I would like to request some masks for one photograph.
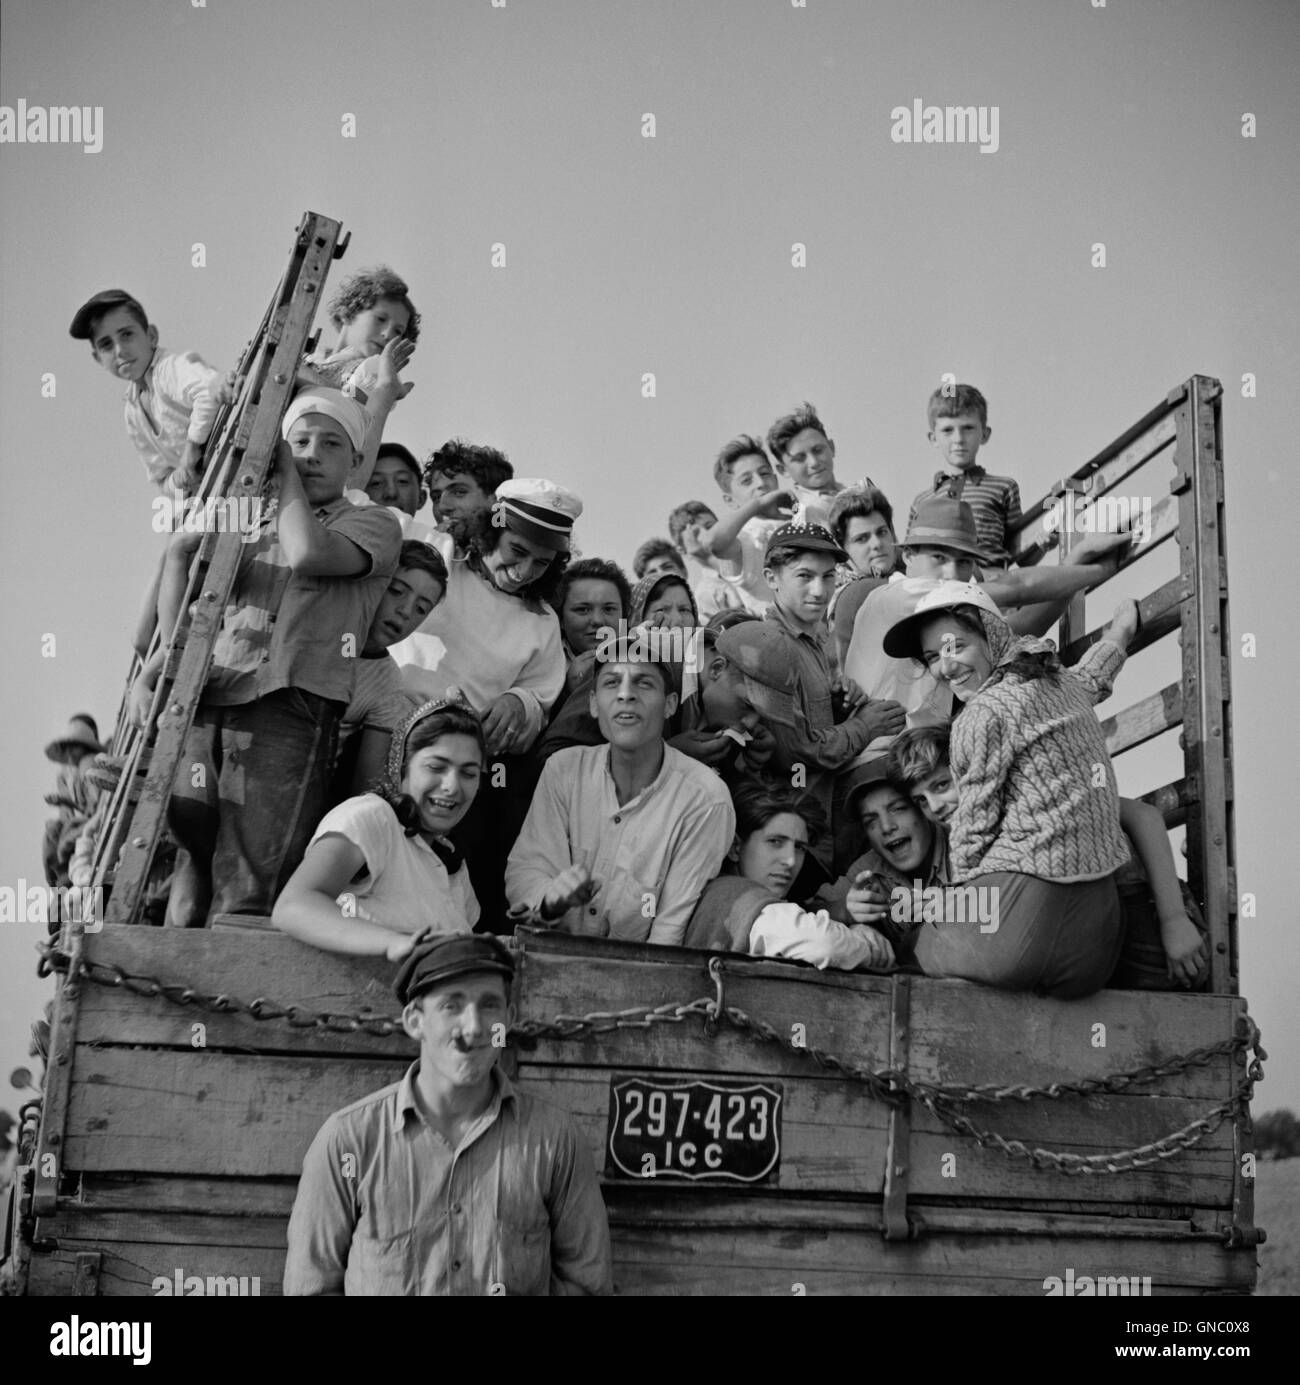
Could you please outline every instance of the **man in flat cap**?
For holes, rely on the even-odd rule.
[[[601,1294],[612,1290],[608,1225],[591,1154],[567,1115],[517,1089],[496,1066],[511,1017],[509,993],[514,967],[511,952],[493,936],[443,935],[417,946],[403,963],[395,980],[405,1031],[420,1044],[419,1057],[400,1081],[331,1115],[308,1150],[288,1230],[289,1247],[283,1286],[286,1295]]]

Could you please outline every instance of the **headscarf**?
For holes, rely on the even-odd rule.
[[[629,614],[629,627],[635,627],[644,621],[646,609],[666,585],[675,584],[684,587],[687,592],[696,627],[701,624],[696,598],[686,577],[674,572],[668,572],[641,579],[632,590]]]
[[[407,743],[415,728],[426,719],[450,708],[466,712],[477,718],[477,714],[463,699],[458,688],[447,689],[446,696],[426,702],[418,707],[394,731],[391,737],[385,777],[377,791],[393,809],[407,836],[416,836],[420,831],[418,810],[413,800],[401,787]],[[433,839],[428,842],[450,875],[459,870],[463,859],[458,849],[449,842]]]
[[[1061,666],[1054,641],[1036,636],[1015,636],[1005,618],[979,607],[973,607],[983,629],[993,668],[979,692],[999,682],[1015,670],[1014,666],[1020,659],[1046,656],[1045,667],[1049,673],[1059,670]]]

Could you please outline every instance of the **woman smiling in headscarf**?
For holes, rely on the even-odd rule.
[[[377,791],[348,799],[323,817],[301,862],[275,903],[271,921],[286,933],[328,951],[398,960],[408,953],[420,933],[470,932],[479,919],[479,904],[460,855],[448,835],[468,811],[478,790],[486,758],[481,722],[473,711],[457,701],[437,700],[420,707],[393,735],[385,781]]]
[[[962,978],[1065,998],[1089,995],[1107,984],[1122,945],[1122,918],[1113,874],[1130,856],[1121,828],[1115,776],[1094,706],[1109,694],[1139,620],[1134,602],[1123,602],[1101,638],[1073,668],[1063,668],[1050,641],[1014,636],[998,608],[978,586],[945,581],[922,599],[914,614],[895,624],[883,639],[887,655],[918,660],[964,704],[952,725],[951,764],[960,796],[949,826],[952,872],[966,912],[944,907],[944,921],[924,923],[916,945],[916,959],[927,974]]]

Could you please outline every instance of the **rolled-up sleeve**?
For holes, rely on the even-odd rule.
[[[356,577],[389,577],[395,572],[401,544],[401,527],[387,507],[373,506],[351,506],[332,519],[328,526],[332,532],[340,533],[370,557],[370,566],[366,573],[356,573]]]

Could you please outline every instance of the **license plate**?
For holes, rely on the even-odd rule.
[[[779,1083],[719,1080],[661,1079],[636,1076],[611,1079],[606,1173],[643,1180],[658,1178],[704,1182],[757,1183],[774,1177],[779,1167],[782,1091]]]

